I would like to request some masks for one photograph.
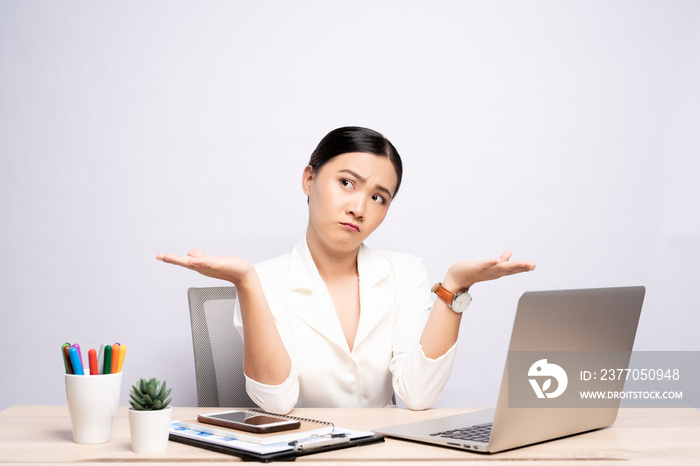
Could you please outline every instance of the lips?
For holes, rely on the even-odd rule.
[[[354,231],[359,232],[360,230],[358,226],[352,223],[346,222],[341,222],[340,224],[347,229]]]

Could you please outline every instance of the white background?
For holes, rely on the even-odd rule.
[[[304,233],[308,209],[300,185],[302,171],[317,142],[332,128],[357,124],[381,131],[396,145],[405,163],[404,182],[384,224],[368,241],[369,246],[422,256],[435,282],[455,260],[496,257],[505,249],[538,264],[535,272],[473,287],[474,302],[463,322],[456,366],[438,406],[494,406],[517,300],[522,291],[645,284],[647,293],[635,348],[641,350],[698,350],[698,264],[700,260],[700,213],[697,184],[700,167],[700,3],[691,1],[305,1],[168,1],[72,2],[4,0],[0,12],[0,410],[14,404],[65,404],[60,347],[65,340],[89,347],[118,340],[128,346],[122,404],[126,404],[128,385],[140,377],[163,377],[173,386],[174,405],[196,405],[194,370],[186,294],[187,287],[226,285],[154,260],[158,251],[183,253],[194,246],[209,253],[238,255],[255,262],[288,252]]]

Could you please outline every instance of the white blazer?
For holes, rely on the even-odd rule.
[[[292,361],[290,377],[282,385],[272,386],[263,384],[246,377],[248,395],[261,407],[269,412],[286,413],[296,407],[382,407],[390,404],[394,392],[412,409],[426,409],[437,401],[450,374],[456,351],[456,344],[438,359],[432,360],[425,356],[419,343],[420,337],[433,305],[427,273],[420,259],[404,254],[371,250],[362,243],[358,255],[358,264],[361,312],[353,352],[349,349],[329,293],[317,270],[305,240],[298,243],[291,253],[256,265],[265,295],[283,341]],[[240,310],[236,309],[234,323],[244,338]]]

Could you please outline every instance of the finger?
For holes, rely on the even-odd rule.
[[[505,251],[500,257],[501,261],[505,262],[509,261],[512,256],[512,252],[510,251]]]
[[[517,260],[519,261],[513,261],[509,263],[513,265],[520,269],[530,270],[534,270],[536,266],[534,262],[521,260]]]
[[[166,262],[172,258],[173,254],[169,253],[158,253],[156,257],[156,259],[161,261]]]
[[[189,267],[189,258],[180,256],[170,253],[161,254],[156,257],[160,260],[164,262],[185,267]]]
[[[524,272],[531,271],[535,269],[535,265],[533,262],[529,262],[521,260],[515,261],[502,264],[503,269],[508,271],[508,273],[513,274]]]
[[[190,249],[187,254],[189,257],[193,257],[200,258],[205,256],[205,253],[197,249]]]

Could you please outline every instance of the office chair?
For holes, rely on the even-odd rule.
[[[237,297],[235,286],[222,287],[188,288],[188,295],[195,365],[198,407],[257,407],[249,397],[246,392],[243,368],[243,340],[234,326],[233,316]]]

